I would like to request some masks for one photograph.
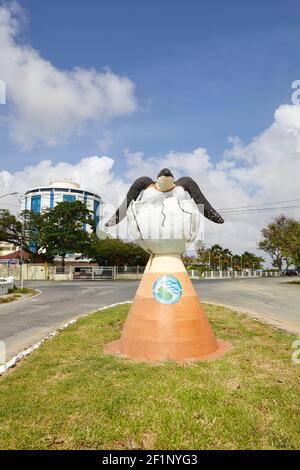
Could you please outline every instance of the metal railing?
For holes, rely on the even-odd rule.
[[[9,293],[9,290],[12,290],[14,287],[14,278],[12,277],[8,277],[10,278],[0,278],[0,295],[5,295]]]
[[[56,266],[55,269],[56,274],[69,274],[70,272],[70,266],[68,265],[64,266]]]
[[[116,273],[119,274],[143,274],[144,270],[145,270],[145,266],[117,266],[116,269]]]
[[[72,266],[73,280],[112,280],[114,276],[114,268],[111,266],[81,266],[76,267]]]

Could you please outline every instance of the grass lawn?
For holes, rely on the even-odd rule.
[[[13,287],[15,288],[9,290],[8,294],[4,296],[0,296],[0,304],[3,303],[8,303],[19,299],[24,295],[28,295],[32,296],[36,294],[38,292],[34,289],[28,288],[22,288]]]
[[[158,365],[136,363],[102,354],[102,345],[118,337],[129,307],[124,305],[94,314],[81,320],[51,339],[14,369],[0,379],[0,448],[80,449],[137,449],[300,449],[300,365],[291,364],[292,344],[294,337],[224,308],[206,305],[206,311],[218,337],[233,343],[234,350],[217,361],[178,365],[170,362]]]

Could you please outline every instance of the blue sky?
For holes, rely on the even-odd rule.
[[[20,43],[31,45],[41,56],[59,69],[70,70],[77,66],[99,70],[108,67],[117,75],[126,76],[134,83],[139,110],[126,116],[121,116],[101,124],[95,123],[78,136],[74,135],[66,142],[50,147],[40,144],[26,150],[12,141],[5,126],[0,129],[0,161],[2,170],[17,170],[46,158],[58,161],[76,162],[85,156],[101,154],[98,144],[108,136],[109,144],[106,152],[114,157],[116,170],[122,170],[124,163],[124,149],[144,152],[145,156],[162,155],[171,150],[186,151],[199,147],[206,147],[213,161],[218,161],[228,146],[227,137],[237,135],[246,142],[272,124],[274,111],[279,105],[290,101],[290,87],[299,70],[300,34],[300,9],[298,0],[271,0],[244,2],[232,0],[190,1],[96,0],[81,1],[63,0],[40,1],[36,0],[23,0],[22,5],[27,13],[27,23],[18,39]]]
[[[82,187],[97,192],[109,204],[118,205],[134,179],[144,174],[154,178],[162,167],[169,166],[177,176],[192,175],[215,208],[221,210],[234,207],[271,203],[270,209],[245,213],[224,213],[225,223],[221,228],[207,222],[205,232],[208,244],[219,243],[237,252],[256,250],[262,228],[280,213],[299,218],[300,142],[300,105],[291,101],[292,83],[300,78],[300,0],[255,0],[250,2],[233,0],[162,0],[47,0],[24,0],[20,2],[0,2],[0,79],[7,84],[7,105],[0,105],[0,194],[18,191],[21,195],[30,187],[46,185],[53,179],[69,178],[80,183]],[[1,205],[17,211],[19,207],[12,196],[1,200]],[[273,202],[296,200],[294,207],[283,208]]]

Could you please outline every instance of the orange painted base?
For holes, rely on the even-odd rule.
[[[146,269],[139,286],[122,332],[121,338],[106,345],[104,351],[109,354],[115,354],[139,361],[153,362],[171,360],[178,362],[213,359],[219,357],[231,349],[231,345],[216,339],[205,315],[203,307],[184,268],[179,272],[150,272]],[[163,304],[156,300],[153,294],[153,284],[163,274],[169,274],[177,278],[182,288],[182,295],[178,302],[169,305]]]

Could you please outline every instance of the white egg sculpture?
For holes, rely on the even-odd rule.
[[[176,197],[169,197],[158,201],[150,201],[146,200],[136,201],[132,201],[127,211],[128,229],[131,236],[143,249],[152,254],[182,254],[194,240],[198,232],[200,224],[200,213],[193,199],[178,200]]]
[[[128,231],[134,241],[150,254],[149,259],[130,309],[120,338],[105,345],[104,352],[139,361],[157,362],[174,360],[180,362],[218,358],[231,349],[231,345],[217,339],[214,335],[199,299],[180,256],[195,239],[200,228],[201,212],[210,220],[216,223],[223,223],[223,219],[207,200],[194,180],[189,177],[183,177],[175,181],[171,171],[166,168],[160,171],[156,182],[148,177],[140,177],[131,186],[123,202],[106,224],[107,227],[114,226],[127,216]]]

